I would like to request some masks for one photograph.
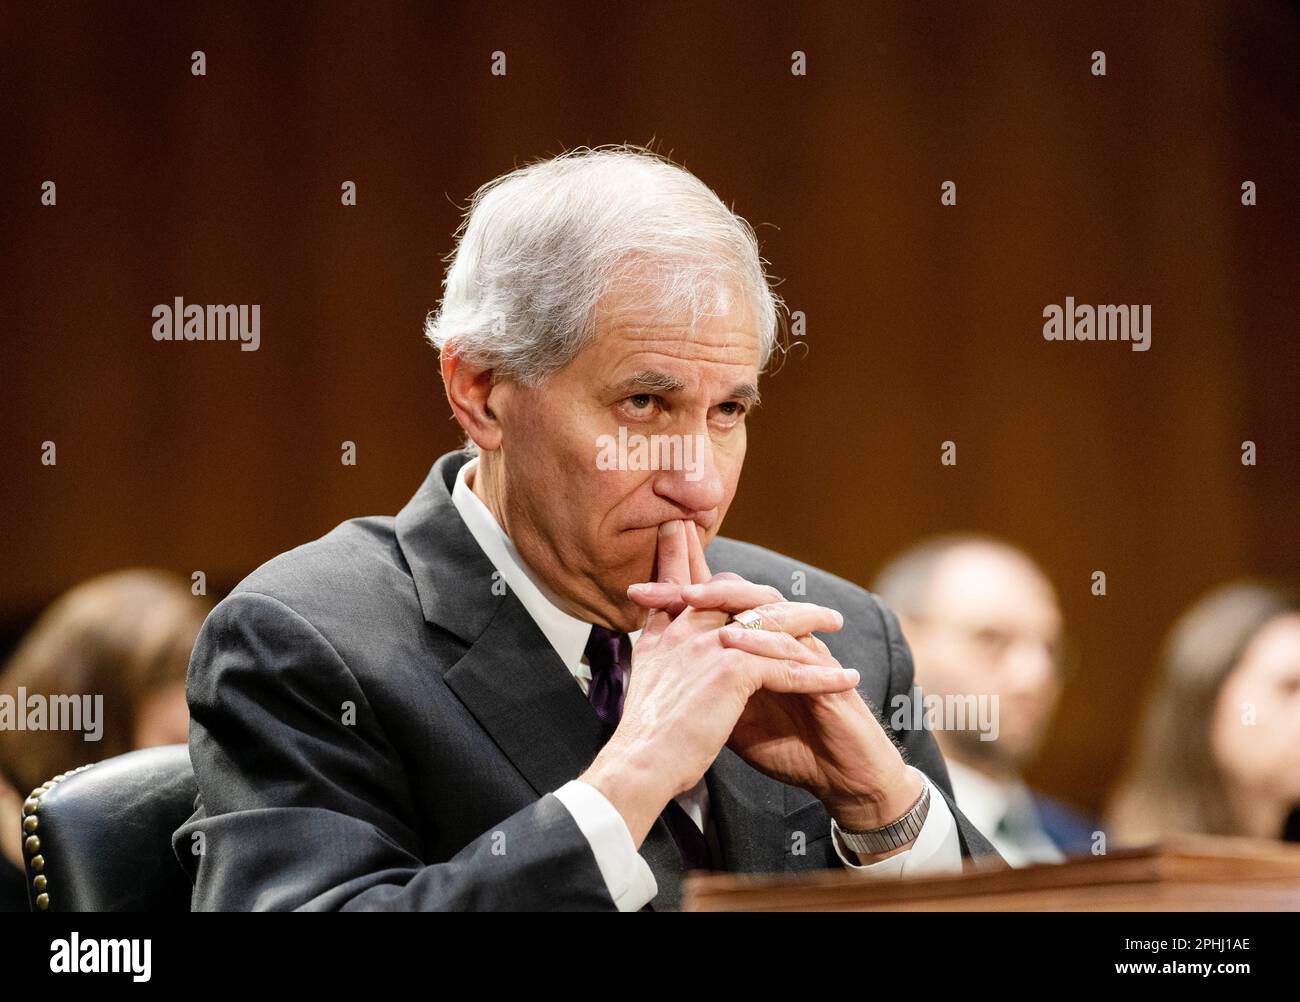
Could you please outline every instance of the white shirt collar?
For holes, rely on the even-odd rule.
[[[452,493],[452,501],[475,540],[494,566],[507,587],[514,593],[584,691],[591,672],[583,659],[592,625],[569,614],[559,607],[553,593],[526,563],[491,512],[469,485],[468,478],[478,464],[477,457],[460,467]],[[639,638],[640,630],[629,634],[633,644]]]
[[[950,756],[945,759],[958,807],[977,829],[985,833],[994,832],[1012,804],[1011,791],[1006,784],[993,779],[962,763]]]
[[[1021,866],[1034,862],[1059,862],[1064,856],[1042,828],[1031,792],[1022,780],[996,780],[950,757],[946,761],[958,807],[978,830],[986,835],[1011,866]],[[1020,826],[1015,834],[1000,831],[998,824],[1015,812]]]

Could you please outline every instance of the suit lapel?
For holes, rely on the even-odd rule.
[[[469,646],[466,653],[444,673],[447,684],[539,795],[553,791],[585,769],[600,748],[600,721],[545,636],[513,593],[495,587],[494,567],[475,540],[451,500],[451,490],[460,467],[471,458],[462,452],[441,456],[418,492],[396,518],[397,539],[410,568],[424,616],[430,624],[455,634]]]
[[[502,601],[484,633],[446,674],[445,681],[540,796],[579,776],[602,746],[599,719],[565,666],[519,601],[512,594]]]

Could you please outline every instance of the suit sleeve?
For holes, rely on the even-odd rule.
[[[448,861],[424,862],[405,766],[383,734],[357,680],[328,640],[307,620],[274,597],[241,591],[220,604],[208,619],[197,642],[189,670],[190,753],[200,791],[195,814],[173,836],[174,851],[194,882],[194,910],[615,910],[588,841],[565,805],[549,793],[476,837]]]
[[[898,715],[903,726],[895,728],[893,707],[898,696],[905,696],[902,706],[909,707],[920,695],[915,686],[912,656],[895,614],[874,595],[870,598],[883,621],[890,666],[890,687],[885,706],[876,709],[907,762],[925,774],[945,800],[957,825],[962,857],[969,860],[973,869],[1002,869],[1007,865],[987,838],[958,810],[947,769],[938,745],[930,729],[909,726],[913,716],[909,711]]]

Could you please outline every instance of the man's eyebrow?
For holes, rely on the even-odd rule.
[[[614,386],[611,392],[620,397],[635,395],[641,393],[670,393],[679,392],[685,389],[685,383],[677,377],[659,370],[648,369],[638,372]],[[740,401],[751,407],[757,407],[760,401],[760,396],[757,386],[752,382],[746,382],[735,385],[727,398]]]
[[[659,370],[648,369],[638,372],[614,386],[612,391],[620,396],[635,395],[639,393],[654,392],[672,393],[684,390],[686,385],[681,379]]]

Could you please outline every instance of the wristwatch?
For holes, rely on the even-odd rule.
[[[927,780],[920,796],[907,813],[897,820],[879,828],[861,832],[845,831],[832,818],[832,827],[847,848],[864,855],[873,855],[891,851],[912,841],[917,837],[928,815],[930,804],[930,786]]]

